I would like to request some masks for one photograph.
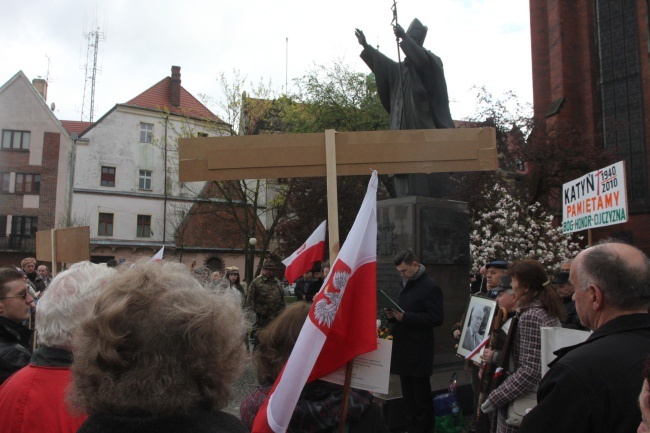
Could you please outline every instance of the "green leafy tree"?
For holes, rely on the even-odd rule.
[[[388,117],[379,100],[374,78],[359,72],[354,72],[341,60],[330,66],[317,65],[294,83],[299,90],[291,98],[292,104],[286,104],[283,114],[284,132],[297,133],[322,132],[327,129],[334,129],[340,132],[377,130],[386,129],[389,123]],[[327,219],[327,191],[325,177],[283,179],[284,184],[292,191],[285,195],[288,209],[287,213],[288,217],[278,225],[277,235],[282,241],[278,246],[278,254],[283,257],[289,255],[302,244],[323,219]],[[337,179],[339,234],[341,241],[345,239],[353,223],[367,188],[368,176],[342,176]],[[384,187],[379,193],[379,198],[388,198],[392,183],[388,181],[387,176],[380,176]]]

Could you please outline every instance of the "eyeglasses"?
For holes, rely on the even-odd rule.
[[[15,298],[21,298],[24,300],[28,294],[29,293],[25,290],[16,296],[12,296],[0,298],[0,300]]]

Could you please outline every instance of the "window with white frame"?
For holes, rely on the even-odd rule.
[[[141,126],[140,137],[140,142],[152,143],[153,133],[153,124],[145,123],[141,123],[140,126]]]
[[[151,215],[137,215],[137,228],[136,237],[151,237]]]
[[[144,190],[151,190],[152,188],[152,171],[150,170],[139,170],[139,189]]]
[[[25,150],[29,150],[30,146],[30,131],[4,130],[2,132],[2,149]]]

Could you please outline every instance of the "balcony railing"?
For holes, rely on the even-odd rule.
[[[4,237],[0,236],[0,251],[6,251],[29,252],[35,252],[36,241],[35,237],[24,235],[8,235]]]

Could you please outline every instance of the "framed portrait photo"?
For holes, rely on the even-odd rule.
[[[471,296],[465,315],[458,347],[457,353],[462,356],[467,358],[484,340],[489,335],[490,329],[494,315],[497,309],[497,304],[495,300],[477,296]],[[469,359],[476,362],[481,362],[481,357],[484,347],[476,353]]]

